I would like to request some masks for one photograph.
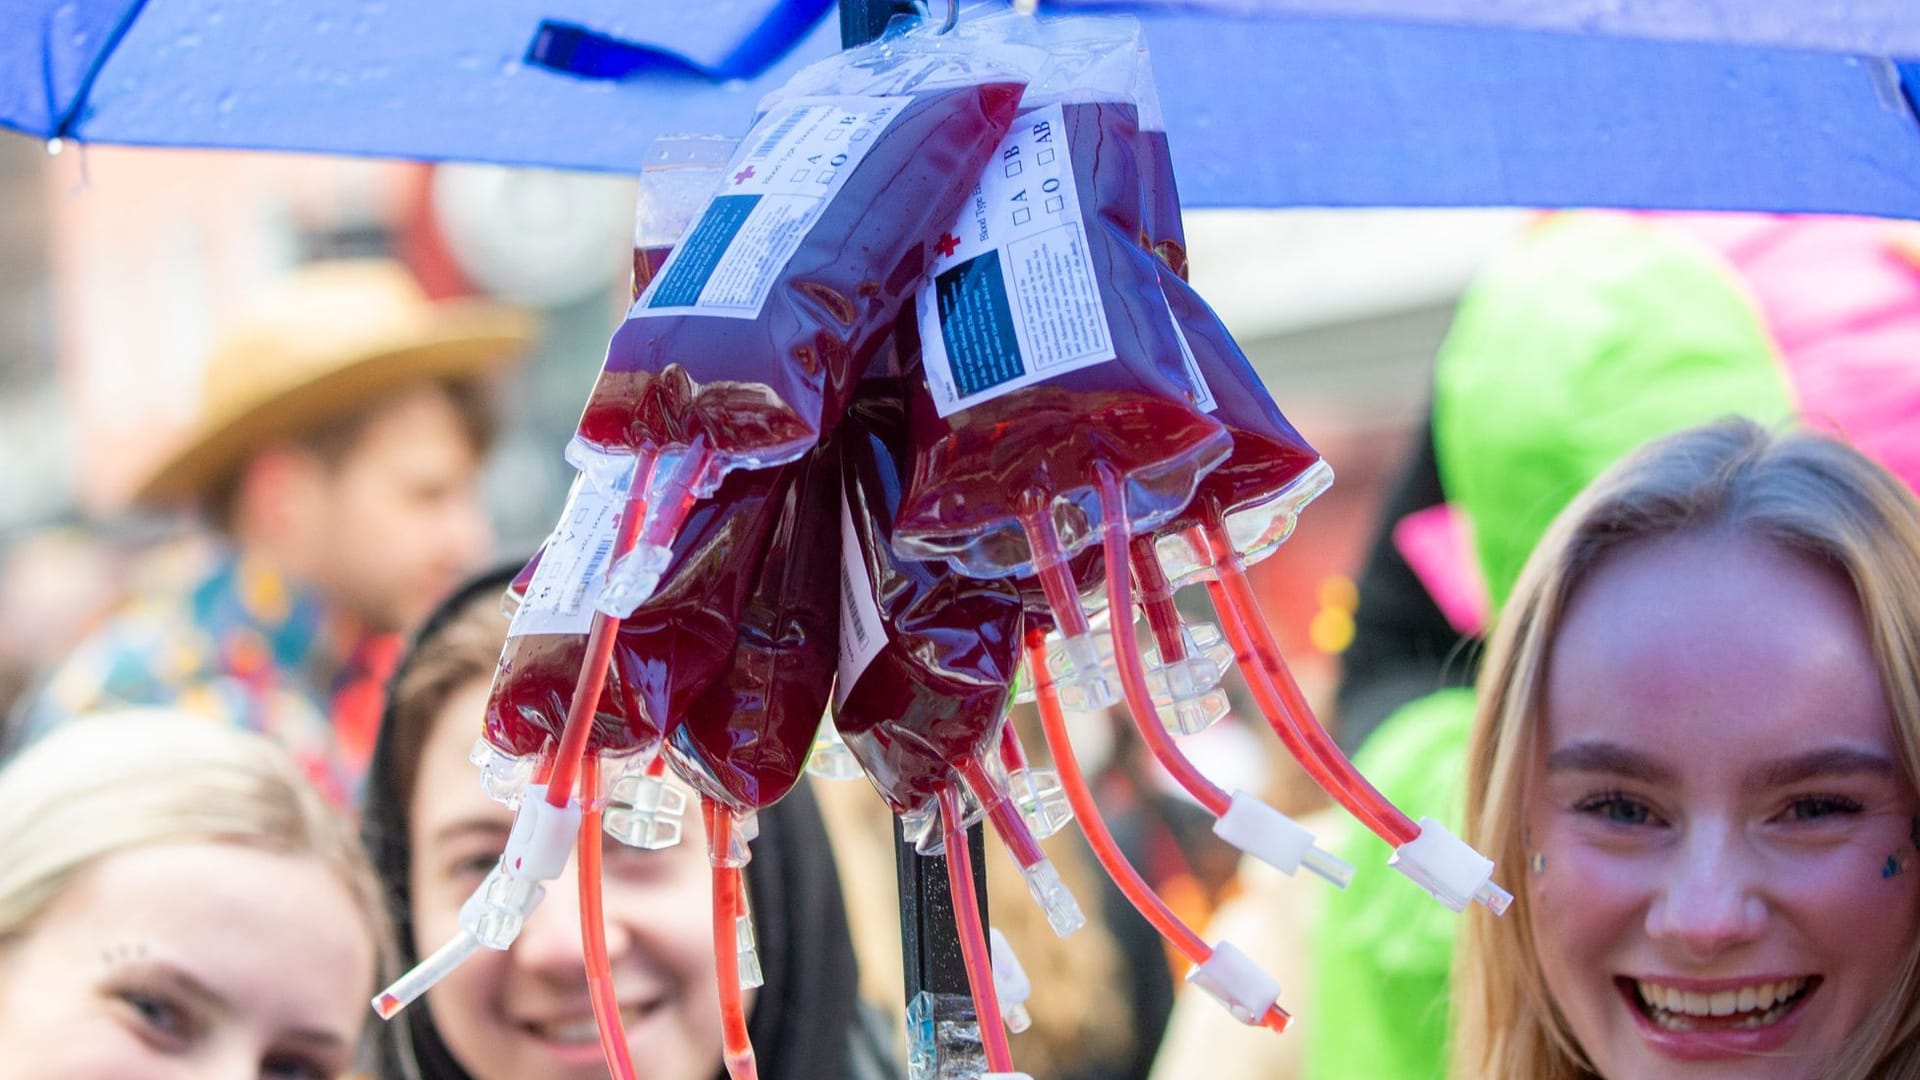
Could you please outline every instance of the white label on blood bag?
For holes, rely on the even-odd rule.
[[[1217,410],[1218,403],[1189,343],[1178,317],[1167,302],[1169,317],[1181,354],[1190,395],[1195,407],[1201,411],[1210,413]]]
[[[795,97],[767,114],[742,142],[712,198],[629,311],[628,318],[684,314],[756,319],[778,276],[886,126],[899,116],[911,98],[904,96]]]
[[[874,598],[873,587],[854,526],[844,488],[840,498],[842,548],[840,572],[840,639],[834,703],[836,709],[843,705],[855,682],[886,644],[885,629]]]
[[[990,164],[972,198],[950,230],[937,239],[931,279],[917,297],[925,373],[941,417],[1071,371],[1111,360],[1116,356],[1091,258],[1059,104],[1020,116]]]
[[[590,630],[597,599],[604,585],[622,509],[626,501],[623,494],[601,492],[583,477],[577,477],[556,527],[547,540],[524,597],[509,626],[508,637],[530,634],[585,634]]]

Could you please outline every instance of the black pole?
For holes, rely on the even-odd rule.
[[[904,966],[904,992],[909,1011],[910,1076],[915,1080],[961,1075],[966,1066],[939,1051],[948,1041],[944,1034],[982,1021],[975,1016],[955,922],[945,856],[922,856],[905,839],[897,817],[894,824]],[[842,47],[849,48],[875,40],[896,15],[917,13],[918,7],[904,0],[839,0]],[[971,866],[983,926],[987,920],[983,830],[977,825],[969,830]],[[998,1016],[983,1021],[998,1024]]]

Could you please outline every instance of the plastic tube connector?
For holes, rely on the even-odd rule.
[[[1190,970],[1185,981],[1206,993],[1224,1006],[1235,1018],[1248,1025],[1260,1025],[1268,1012],[1277,1002],[1282,990],[1279,982],[1266,972],[1248,955],[1229,942],[1224,941],[1214,946],[1208,959]]]
[[[1228,811],[1214,822],[1213,830],[1215,834],[1236,848],[1289,875],[1293,875],[1303,866],[1336,887],[1344,889],[1351,881],[1354,871],[1352,866],[1318,846],[1312,833],[1286,815],[1243,790],[1235,790]]]
[[[1031,983],[1008,940],[1000,930],[993,928],[989,932],[992,973],[1002,1020],[1009,1031],[1017,1035],[1031,1027],[1031,1017],[1024,1005],[1032,993]]]
[[[1421,817],[1419,836],[1396,849],[1388,864],[1404,874],[1451,911],[1463,912],[1469,903],[1479,902],[1496,915],[1503,915],[1512,902],[1511,895],[1490,880],[1495,865],[1431,817]]]
[[[616,778],[609,793],[609,804],[603,814],[603,829],[607,835],[626,845],[646,850],[662,850],[677,845],[682,839],[688,799],[686,790],[667,776],[651,776],[641,772],[631,772]]]
[[[1036,838],[1044,839],[1055,835],[1073,819],[1072,808],[1056,769],[1028,767],[1011,771],[1008,776],[1008,795]]]
[[[502,751],[483,736],[477,739],[467,759],[480,770],[480,780],[482,788],[490,798],[512,809],[517,809],[532,778],[535,764],[533,755],[515,757]]]
[[[1151,698],[1165,727],[1172,733],[1190,735],[1203,731],[1225,717],[1230,711],[1230,703],[1225,693],[1217,688],[1220,679],[1232,661],[1231,649],[1224,649],[1219,630],[1210,623],[1181,626],[1184,659],[1165,660],[1157,647],[1144,650],[1142,657]]]
[[[750,913],[744,912],[736,918],[735,932],[737,967],[741,989],[753,989],[764,985],[764,976],[757,950],[757,939]]]
[[[944,855],[943,828],[938,798],[930,797],[899,815],[905,840],[913,844],[918,854],[938,858]],[[987,812],[969,786],[963,783],[954,784],[961,803],[961,827],[970,828],[984,820]]]
[[[1120,695],[1102,657],[1099,640],[1093,632],[1062,638],[1059,650],[1049,658],[1060,702],[1065,709],[1077,712],[1092,712],[1112,706],[1120,700]]]
[[[750,861],[752,856],[750,842],[758,836],[759,829],[757,813],[751,810],[739,811],[724,807],[716,807],[716,812],[731,815],[732,825],[727,831],[725,847],[715,849],[709,836],[709,861],[713,867],[744,868]]]
[[[1050,860],[1043,859],[1020,870],[1031,895],[1044,912],[1051,927],[1058,937],[1066,937],[1085,925],[1085,916],[1072,894],[1065,885]]]
[[[500,860],[459,910],[460,933],[373,999],[374,1010],[387,1020],[442,979],[481,948],[503,951],[510,947],[545,894],[544,882],[558,878],[570,860],[583,811],[578,800],[570,800],[565,807],[555,807],[546,800],[547,785],[528,784]]]

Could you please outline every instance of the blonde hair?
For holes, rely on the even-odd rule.
[[[156,844],[211,841],[320,860],[347,889],[363,917],[383,973],[392,969],[390,935],[381,889],[350,822],[324,800],[279,748],[264,738],[164,709],[128,711],[75,720],[39,740],[0,770],[0,952],[25,935],[79,874],[115,853]]]
[[[1771,433],[1750,421],[1729,420],[1652,441],[1599,478],[1558,517],[1528,561],[1492,640],[1480,681],[1478,708],[1468,759],[1466,836],[1504,868],[1525,866],[1523,798],[1540,718],[1549,653],[1573,594],[1607,555],[1639,540],[1685,533],[1723,531],[1758,538],[1846,573],[1860,601],[1880,676],[1891,704],[1901,768],[1910,788],[1920,785],[1920,502],[1901,482],[1845,444],[1805,432]],[[1537,959],[1532,921],[1523,896],[1502,920],[1476,909],[1469,913],[1455,956],[1453,1069],[1455,1077],[1578,1080],[1596,1074],[1549,994]],[[1920,1076],[1920,947],[1908,955],[1886,1001],[1861,1027],[1826,1075],[1851,1078]]]

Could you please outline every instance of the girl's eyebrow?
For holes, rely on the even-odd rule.
[[[1630,746],[1603,740],[1581,740],[1552,751],[1547,758],[1546,767],[1548,773],[1565,772],[1609,773],[1652,784],[1665,784],[1673,781],[1674,773],[1668,766],[1651,755]]]
[[[1749,774],[1749,781],[1753,786],[1762,788],[1788,786],[1821,777],[1850,775],[1866,773],[1889,778],[1898,776],[1898,770],[1894,762],[1878,752],[1846,745],[1836,745],[1816,749],[1772,760],[1755,767]]]
[[[456,819],[439,826],[432,831],[431,838],[435,843],[444,843],[470,835],[475,835],[489,839],[505,837],[510,831],[510,824],[490,816]]]

